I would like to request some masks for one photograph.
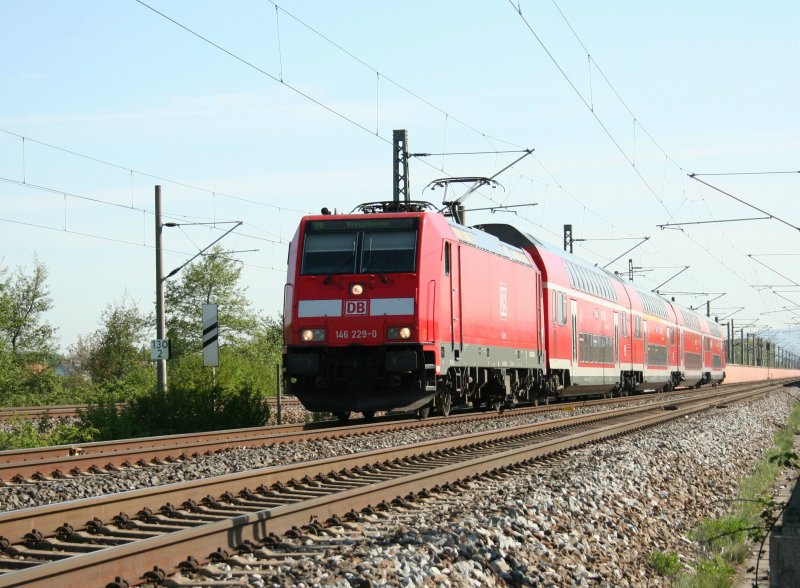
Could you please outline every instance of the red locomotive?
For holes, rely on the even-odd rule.
[[[647,389],[669,390],[680,384],[696,386],[723,381],[725,361],[719,325],[590,265],[576,257],[546,245],[509,225],[492,224],[469,228],[436,211],[427,202],[394,202],[363,204],[358,214],[310,216],[303,218],[290,246],[284,306],[284,372],[287,388],[311,411],[332,412],[345,420],[353,410],[370,417],[377,411],[416,410],[424,418],[432,408],[446,416],[455,403],[491,408],[522,402],[537,403],[561,396],[626,394]]]
[[[364,205],[371,214],[305,216],[291,243],[284,313],[284,369],[288,389],[311,411],[331,411],[344,420],[354,410],[369,416],[380,410],[417,410],[425,417],[433,404],[441,414],[447,415],[453,402],[495,407],[510,396],[525,396],[541,383],[545,360],[541,313],[541,275],[528,254],[484,232],[451,223],[445,216],[428,210],[429,204],[410,202],[399,207],[394,203]]]

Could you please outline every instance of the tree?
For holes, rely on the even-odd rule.
[[[219,304],[219,321],[221,338],[226,344],[237,345],[249,340],[257,328],[259,318],[245,294],[245,289],[239,285],[241,269],[237,261],[229,257],[218,244],[199,261],[188,265],[183,269],[177,282],[167,280],[166,299],[167,331],[171,342],[171,354],[173,358],[202,349],[202,304]]]
[[[20,266],[11,278],[6,279],[0,292],[0,335],[19,362],[31,363],[44,360],[52,355],[54,348],[54,338],[56,329],[44,321],[44,315],[53,305],[46,283],[48,272],[46,266],[34,257],[31,273],[27,274]]]
[[[71,350],[85,372],[90,375],[93,383],[107,383],[124,380],[145,367],[149,369],[147,348],[145,341],[154,321],[152,317],[144,315],[135,303],[124,294],[120,302],[108,305],[103,312],[101,319],[102,326],[87,338],[79,338],[78,342]]]

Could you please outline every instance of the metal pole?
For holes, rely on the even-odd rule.
[[[406,130],[393,130],[393,202],[397,203],[410,201],[410,187],[408,159],[408,136]]]
[[[744,365],[744,336],[743,327],[740,331],[740,365]]]
[[[156,261],[156,319],[157,339],[161,340],[165,338],[165,280],[163,276],[162,224],[161,219],[161,185],[155,185],[155,239]],[[167,386],[167,368],[165,359],[161,359],[156,361],[157,373],[157,385],[160,392],[166,392]]]
[[[282,424],[282,411],[281,400],[282,394],[281,377],[281,365],[276,363],[276,375],[277,397],[277,424],[280,425]]]
[[[729,326],[729,352],[730,350],[729,358],[730,356],[735,364],[735,349],[734,345],[735,341],[735,333],[734,320],[731,318]]]

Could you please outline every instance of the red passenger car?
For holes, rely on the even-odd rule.
[[[724,358],[721,331],[717,325],[690,311],[682,310],[660,297],[623,281],[617,276],[589,264],[575,256],[548,245],[508,225],[490,224],[480,228],[528,252],[542,273],[545,311],[547,363],[542,395],[551,396],[624,394],[648,389],[669,390],[678,385],[698,385],[724,380]]]

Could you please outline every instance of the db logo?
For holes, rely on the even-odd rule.
[[[368,304],[366,300],[345,300],[345,315],[367,315],[367,306]]]

